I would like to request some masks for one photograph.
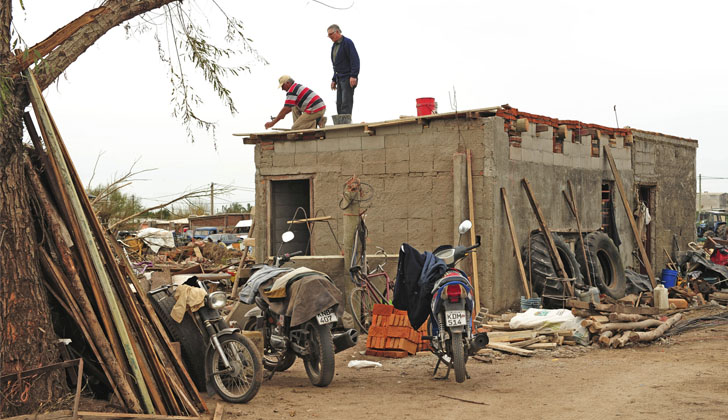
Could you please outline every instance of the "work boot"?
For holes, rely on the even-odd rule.
[[[318,125],[319,128],[324,128],[326,124],[327,118],[326,116],[323,116],[319,118]]]

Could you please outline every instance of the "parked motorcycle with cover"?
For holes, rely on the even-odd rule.
[[[244,324],[246,330],[256,330],[262,332],[264,344],[263,366],[272,374],[290,369],[297,357],[302,359],[310,382],[316,386],[325,387],[331,383],[335,372],[334,354],[355,345],[358,333],[353,329],[334,333],[332,330],[344,312],[343,295],[326,274],[303,267],[294,270],[283,266],[302,250],[275,257],[272,264],[254,266],[250,277],[241,289],[239,298],[244,303],[255,303],[256,307],[246,313]],[[282,241],[287,242],[293,239],[293,232],[285,232]]]
[[[436,375],[441,362],[447,366],[447,373],[442,377],[436,379],[447,379],[451,370],[455,371],[456,382],[460,383],[469,377],[465,367],[468,357],[488,345],[487,333],[475,333],[473,323],[474,303],[473,288],[466,273],[455,266],[468,255],[470,251],[480,246],[480,235],[473,246],[458,246],[446,245],[438,247],[433,253],[420,254],[405,243],[401,249],[396,283],[394,304],[397,309],[407,310],[410,321],[414,328],[419,328],[426,318],[428,335],[422,337],[431,342],[431,351],[439,358],[432,375]],[[471,229],[472,223],[466,219],[459,227],[460,237]]]

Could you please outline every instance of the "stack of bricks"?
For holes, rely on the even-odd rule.
[[[372,324],[368,332],[366,347],[366,354],[379,357],[402,358],[420,351],[429,350],[429,342],[423,340],[421,336],[425,335],[426,323],[418,330],[414,330],[409,322],[406,311],[395,310],[392,305],[376,304],[373,309]]]

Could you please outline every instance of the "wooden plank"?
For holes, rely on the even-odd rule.
[[[88,199],[83,189],[77,191],[74,181],[75,169],[69,159],[62,140],[45,101],[41,94],[35,76],[29,70],[26,74],[29,80],[28,86],[34,109],[38,113],[39,123],[47,136],[46,141],[46,146],[56,164],[59,167],[64,188],[67,192],[74,217],[78,222],[82,239],[87,243],[91,260],[110,310],[113,322],[122,344],[125,355],[134,377],[145,410],[149,413],[154,413],[154,408],[150,394],[134,350],[132,340],[124,320],[124,315],[122,309],[117,302],[109,274],[99,252],[96,247],[89,219],[96,220],[95,213],[85,214],[80,199]],[[138,411],[135,406],[131,411]]]
[[[535,353],[533,351],[524,349],[517,347],[512,346],[501,343],[488,343],[487,348],[524,356],[531,356]]]
[[[303,219],[299,219],[287,221],[287,224],[293,224],[304,223],[322,221],[331,220],[333,216],[323,216],[321,217],[309,218]],[[253,230],[251,225],[251,232]]]
[[[529,182],[526,178],[522,178],[522,183],[527,194],[528,198],[536,217],[542,232],[547,242],[549,251],[551,255],[552,260],[557,263],[557,274],[566,280],[568,278],[564,266],[552,237],[551,233],[547,225],[544,217],[537,203]],[[570,296],[574,296],[573,284],[565,280],[564,284]]]
[[[201,420],[201,417],[197,416],[192,417],[188,416],[166,416],[151,414],[118,413],[97,412],[83,411],[79,411],[78,414],[83,418],[119,419],[129,419],[152,420]]]
[[[224,409],[224,403],[222,402],[217,402],[212,420],[222,420]]]
[[[533,330],[524,330],[522,331],[500,331],[492,332],[488,333],[488,337],[490,342],[504,342],[521,341],[530,339],[535,337],[539,334]]]
[[[656,282],[654,272],[643,243],[640,239],[636,223],[633,216],[623,184],[610,150],[609,146],[605,145],[604,144],[603,149],[615,179],[615,183],[617,186],[622,202],[636,241],[638,245],[642,262],[645,267],[653,288],[656,286]]]
[[[553,342],[551,343],[537,343],[531,344],[525,347],[525,348],[530,350],[545,349],[553,349],[558,347],[560,345],[557,343]]]
[[[592,281],[590,270],[586,253],[586,246],[581,225],[577,205],[576,207],[575,196],[573,190],[573,186],[570,180],[567,180],[567,184],[569,192],[568,197],[565,191],[563,191],[565,197],[572,213],[576,220],[578,233],[580,239],[582,256],[586,266],[587,280],[589,285],[592,286],[594,285]]]
[[[510,345],[514,347],[516,347],[523,348],[532,344],[539,343],[548,339],[545,335],[541,335],[534,338],[528,340],[517,342],[511,343]]]
[[[515,229],[510,210],[510,205],[506,194],[506,190],[503,186],[501,189],[501,195],[511,238],[517,262],[517,266],[527,300],[531,298],[531,294],[522,260],[519,244],[515,233]]]
[[[473,185],[472,166],[472,154],[469,148],[466,152],[467,156],[467,184],[468,194],[469,214],[469,218],[472,223],[472,227],[470,233],[471,244],[476,244],[476,237],[475,233],[476,227],[474,211]],[[471,252],[471,256],[473,275],[473,284],[475,304],[475,308],[480,308],[479,283],[477,256],[477,249],[473,249]]]

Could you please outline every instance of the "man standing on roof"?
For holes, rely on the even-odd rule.
[[[328,37],[333,41],[331,56],[334,71],[334,75],[331,84],[331,90],[337,90],[337,112],[339,115],[346,114],[352,115],[354,90],[358,84],[358,76],[360,68],[360,63],[358,54],[353,42],[350,39],[343,36],[338,25],[334,24],[327,28]]]
[[[265,124],[266,129],[273,127],[277,122],[283,119],[289,112],[293,112],[293,117],[294,123],[291,129],[312,129],[317,127],[324,127],[327,119],[324,115],[326,107],[322,99],[312,90],[302,85],[296,83],[289,75],[284,75],[279,78],[279,88],[286,92],[286,98],[283,107],[277,116]]]

